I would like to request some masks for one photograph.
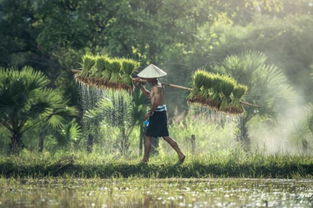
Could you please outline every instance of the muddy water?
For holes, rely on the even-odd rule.
[[[294,180],[274,179],[163,179],[77,179],[71,178],[17,179],[6,179],[2,178],[0,181],[0,207],[110,207],[313,207],[313,179]]]

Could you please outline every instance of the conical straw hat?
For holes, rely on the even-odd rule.
[[[157,78],[162,77],[167,75],[167,73],[163,71],[163,70],[152,64],[150,64],[150,65],[141,71],[137,76],[143,78]]]

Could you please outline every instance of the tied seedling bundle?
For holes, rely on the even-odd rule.
[[[122,90],[131,91],[133,87],[132,84],[132,80],[131,76],[133,72],[137,70],[140,65],[139,63],[135,61],[130,59],[120,58],[111,58],[107,56],[95,56],[87,54],[82,57],[82,71],[77,71],[75,75],[75,79],[84,84],[91,85],[95,86],[99,88],[108,88],[116,90]]]
[[[240,101],[248,89],[247,86],[242,85],[237,83],[237,81],[230,77],[226,75],[215,74],[207,72],[203,70],[199,70],[194,73],[192,82],[192,89],[187,99],[189,103],[201,104],[215,110],[221,111],[226,113],[235,114],[239,114],[244,112],[243,106]]]

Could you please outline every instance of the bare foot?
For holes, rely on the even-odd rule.
[[[184,161],[186,157],[187,156],[183,155],[182,156],[181,155],[177,164],[183,164]]]

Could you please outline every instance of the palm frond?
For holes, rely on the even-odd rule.
[[[47,124],[53,127],[60,127],[66,115],[75,116],[75,109],[67,107],[67,100],[64,100],[58,91],[48,88],[49,80],[42,72],[37,71],[30,67],[26,66],[20,70],[13,68],[8,69],[4,68],[0,68],[0,121],[12,122],[7,125],[23,133],[36,126],[42,124]]]

